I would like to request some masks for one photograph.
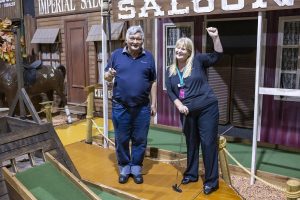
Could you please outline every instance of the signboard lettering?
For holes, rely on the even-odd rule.
[[[0,0],[0,18],[4,19],[5,18],[14,19],[18,19],[22,17],[21,0]]]
[[[16,5],[15,0],[0,0],[0,8],[4,8],[13,7]]]
[[[38,13],[41,17],[41,15],[57,14],[61,13],[70,12],[80,11],[98,8],[100,8],[101,4],[101,0],[37,0],[38,6]]]
[[[217,14],[240,12],[244,12],[263,11],[272,10],[289,9],[300,8],[300,1],[290,0],[192,0],[188,1],[184,0],[112,0],[115,20],[128,20],[136,18],[161,17],[174,17],[178,16]]]

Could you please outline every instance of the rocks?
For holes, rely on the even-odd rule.
[[[268,186],[259,181],[256,181],[254,185],[250,185],[250,178],[239,176],[233,175],[231,176],[233,188],[245,199],[248,200],[282,200],[286,199],[284,193]]]

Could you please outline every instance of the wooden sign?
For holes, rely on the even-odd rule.
[[[19,19],[21,18],[23,14],[22,13],[21,4],[21,0],[0,0],[0,18],[2,19],[6,18],[13,19]]]
[[[300,0],[188,0],[121,0],[113,0],[112,3],[113,12],[113,16],[115,21],[122,20],[126,20],[148,18],[180,17],[181,16],[206,15],[217,14],[235,13],[272,10],[291,9],[300,8]]]
[[[40,16],[58,15],[73,14],[86,12],[93,11],[100,11],[101,1],[102,0],[35,0],[35,10],[36,16],[42,17]]]

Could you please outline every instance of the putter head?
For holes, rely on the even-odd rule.
[[[179,193],[183,192],[182,191],[182,190],[177,184],[173,184],[175,185],[172,185],[173,190]]]

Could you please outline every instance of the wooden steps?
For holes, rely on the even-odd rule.
[[[202,191],[202,182],[200,179],[197,183],[193,183],[186,185],[182,185],[181,188],[184,192],[178,193],[172,190],[172,185],[181,181],[182,177],[181,173],[178,173],[178,178],[176,182],[177,169],[171,165],[151,160],[146,158],[144,162],[143,172],[144,176],[144,183],[140,185],[135,184],[132,178],[129,179],[128,183],[124,184],[118,184],[118,176],[115,153],[114,150],[108,149],[104,149],[95,145],[89,145],[82,142],[72,144],[68,145],[67,144],[66,149],[70,157],[82,179],[97,185],[105,185],[115,191],[122,193],[126,193],[131,195],[133,199],[151,199],[155,200],[182,199],[186,200],[191,199],[208,199],[215,200],[219,199],[226,200],[242,199],[237,193],[222,180],[220,180],[220,186],[219,190],[208,196],[204,195]]]

